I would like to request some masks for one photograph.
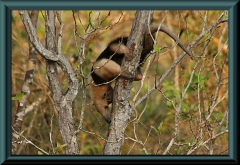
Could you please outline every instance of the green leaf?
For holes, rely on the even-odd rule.
[[[226,15],[223,16],[224,19],[228,19],[228,16]]]
[[[160,135],[162,128],[162,126],[163,122],[161,122],[158,127],[159,128],[157,128]]]
[[[185,113],[189,113],[189,109],[187,105],[188,104],[182,103],[182,112]]]
[[[25,130],[24,130],[19,133],[19,137],[21,137]]]
[[[42,155],[44,154],[40,151],[38,151],[38,155]]]
[[[195,145],[198,146],[201,144],[202,144],[202,140],[201,140]]]
[[[149,126],[156,131],[158,133],[159,133],[157,129],[153,126]]]
[[[153,46],[156,53],[158,56],[160,53],[160,49],[155,43],[154,46]]]
[[[166,105],[170,107],[172,106],[172,103],[170,101],[166,101]]]
[[[185,78],[190,78],[191,75],[188,73],[187,73],[182,76]]]
[[[187,140],[189,146],[191,146],[193,142],[193,140],[189,139],[191,140]]]
[[[193,84],[197,84],[198,82],[198,75],[195,73],[194,73],[192,81]]]
[[[136,91],[136,89],[134,87],[130,90],[135,93]]]
[[[205,31],[207,32],[204,34],[205,39],[206,38],[209,36],[209,32]]]
[[[173,95],[175,96],[177,100],[180,100],[180,96],[181,97],[179,92],[180,91],[174,88],[172,90]]]
[[[191,84],[187,90],[187,93],[189,93],[193,91],[196,91],[197,89],[198,88],[192,85]],[[184,85],[184,89],[187,87],[188,83],[187,83],[185,84]]]
[[[12,100],[19,100],[25,95],[23,93],[19,93],[14,97],[12,97]]]
[[[57,153],[63,149],[63,147],[64,147],[68,144],[59,145],[58,143],[57,146],[54,150],[55,153]]]

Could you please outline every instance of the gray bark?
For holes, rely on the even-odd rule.
[[[112,121],[109,127],[109,134],[106,141],[103,152],[104,155],[116,155],[120,154],[120,150],[124,142],[124,134],[125,128],[130,119],[132,112],[130,104],[129,106],[130,93],[132,86],[132,80],[127,80],[120,78],[116,82],[115,89],[114,87],[113,105],[111,121]],[[127,45],[127,46],[132,52],[132,60],[128,61],[123,60],[122,68],[128,72],[132,75],[134,75],[140,59],[140,55],[142,51],[143,45],[143,38],[146,30],[151,21],[152,17],[153,11],[137,11]]]
[[[63,138],[64,144],[67,144],[66,149],[66,154],[79,154],[80,150],[78,144],[76,135],[74,132],[74,127],[72,116],[72,103],[76,96],[78,92],[78,81],[77,77],[73,71],[71,66],[66,58],[62,55],[57,53],[56,51],[62,48],[57,49],[56,30],[55,20],[56,16],[56,11],[46,11],[46,25],[45,23],[46,29],[46,48],[43,47],[38,38],[36,32],[31,23],[27,11],[19,11],[22,21],[24,24],[28,34],[31,42],[41,55],[46,59],[46,63],[47,75],[49,80],[50,88],[55,105],[59,113],[59,125],[61,134]],[[68,80],[69,87],[66,93],[62,93],[62,90],[57,70],[57,64],[61,68],[65,75]]]
[[[16,112],[15,118],[14,120],[13,127],[14,131],[12,133],[12,154],[17,154],[18,146],[17,142],[19,137],[19,136],[16,134],[21,132],[23,120],[24,119],[26,106],[30,93],[30,88],[32,84],[34,76],[34,73],[36,69],[37,55],[37,53],[35,49],[31,43],[29,41],[29,54],[28,69],[25,75],[24,83],[22,87],[21,93],[25,94],[24,95],[18,102],[18,106]],[[34,29],[36,29],[38,18],[38,10],[33,10],[31,13],[31,20]]]

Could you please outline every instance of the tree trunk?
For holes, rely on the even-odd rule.
[[[18,106],[17,108],[15,117],[13,125],[12,140],[12,154],[17,154],[18,146],[17,142],[19,137],[18,133],[19,134],[21,132],[23,120],[25,115],[26,104],[27,104],[30,94],[30,88],[32,84],[36,67],[37,57],[37,53],[35,49],[29,40],[29,54],[28,69],[25,75],[24,83],[22,87],[21,93],[25,94],[24,95],[18,102]],[[31,13],[31,21],[33,25],[34,29],[36,29],[38,19],[38,15],[39,11],[37,10],[33,10]]]
[[[61,49],[59,45],[57,50],[56,29],[56,25],[55,21],[56,15],[56,11],[46,11],[46,25],[45,23],[46,29],[46,48],[41,44],[37,36],[36,31],[33,27],[28,14],[27,11],[19,11],[22,21],[23,22],[31,42],[39,53],[41,55],[46,59],[46,63],[47,75],[49,80],[50,88],[54,102],[59,114],[59,123],[60,131],[62,135],[64,144],[67,144],[66,149],[66,154],[70,154],[72,155],[81,153],[77,141],[77,137],[74,131],[74,127],[72,116],[72,103],[76,96],[78,92],[78,80],[75,73],[74,73],[70,64],[66,58],[62,55],[60,51],[56,52],[56,51]],[[67,92],[63,94],[56,66],[58,65],[61,68],[65,75],[68,80],[69,86]],[[62,33],[60,29],[58,36],[61,37]],[[62,41],[59,40],[58,43]]]
[[[111,121],[112,121],[109,127],[109,133],[108,138],[105,144],[103,152],[104,155],[113,155],[120,154],[120,149],[124,142],[124,134],[125,128],[130,119],[132,113],[130,104],[129,106],[130,93],[132,86],[132,80],[127,80],[120,78],[116,81],[115,89],[114,87],[113,105]],[[140,59],[140,55],[142,51],[143,45],[143,38],[148,25],[150,24],[152,17],[153,11],[137,11],[135,17],[130,35],[128,39],[127,47],[132,51],[132,57],[133,57],[131,61],[127,61],[123,60],[122,67],[126,68],[130,75],[134,75]]]
[[[66,154],[79,154],[79,149],[77,141],[77,138],[74,132],[73,122],[72,117],[72,101],[69,101],[69,98],[66,98],[66,94],[65,97],[62,93],[62,91],[61,86],[58,74],[56,62],[48,60],[46,60],[46,65],[48,80],[49,78],[50,87],[55,104],[57,109],[59,113],[59,123],[60,131],[62,135],[64,143],[67,144],[66,149]],[[46,11],[46,19],[47,19],[45,24],[46,28],[46,48],[52,52],[56,53],[57,49],[56,44],[56,24],[55,20],[56,16],[55,11]]]

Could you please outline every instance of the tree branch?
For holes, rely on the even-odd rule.
[[[143,96],[139,99],[137,100],[135,106],[137,106],[144,100],[148,97],[148,95],[152,93],[156,88],[158,86],[164,81],[174,68],[184,57],[186,54],[184,51],[169,67],[164,73],[156,82],[154,86]],[[228,19],[222,19],[223,15],[223,13],[216,22],[211,25],[208,29],[203,32],[192,42],[190,44],[187,48],[189,51],[189,48],[194,47],[204,36],[206,34],[215,28],[220,24],[223,23],[228,22]]]
[[[64,95],[62,91],[58,74],[56,66],[56,62],[48,60],[46,60],[46,64],[47,72],[52,93],[56,108],[59,113],[59,123],[60,131],[62,135],[64,143],[67,144],[66,149],[66,154],[79,154],[79,148],[76,135],[74,131],[72,115],[72,103],[76,96],[78,92],[78,82],[72,69],[69,63],[65,57],[60,54],[57,63],[61,68],[64,72],[69,81],[69,87],[67,93]],[[56,19],[55,11],[46,11],[46,43],[47,49],[53,52],[60,51],[61,48],[56,49],[56,28],[55,17]]]
[[[45,22],[46,30],[46,48],[43,47],[38,38],[35,30],[29,18],[27,11],[19,11],[22,20],[29,36],[30,41],[39,52],[46,60],[46,65],[49,82],[52,95],[56,108],[59,113],[59,123],[60,131],[62,135],[64,143],[67,144],[66,149],[66,154],[79,154],[79,148],[76,135],[74,132],[74,127],[72,116],[72,103],[78,93],[78,80],[75,73],[74,73],[70,64],[66,58],[62,55],[56,53],[56,51],[61,52],[61,45],[60,40],[62,36],[61,35],[58,41],[59,45],[57,50],[56,43],[56,28],[55,17],[56,19],[55,11],[46,11],[46,24]],[[66,94],[63,94],[57,70],[56,63],[60,66],[64,73],[68,81],[69,86]],[[63,25],[61,21],[60,14],[58,14],[58,19],[61,23],[60,36]]]
[[[34,28],[27,11],[25,10],[20,10],[19,13],[26,30],[29,35],[29,38],[31,42],[34,46],[37,51],[45,58],[53,61],[57,61],[58,59],[58,55],[56,55],[52,52],[43,47],[43,46],[39,40],[39,39],[36,34],[36,30]]]
[[[32,84],[34,76],[34,73],[36,69],[37,55],[37,53],[33,46],[29,40],[29,54],[28,69],[26,73],[25,74],[24,84],[23,84],[21,92],[25,95],[19,100],[17,109],[14,122],[13,127],[18,133],[20,132],[22,127],[23,119],[26,113],[25,111],[26,109],[26,105],[29,98],[30,92],[30,88]],[[38,19],[38,15],[39,11],[38,10],[34,10],[31,12],[31,16],[30,20],[32,23],[33,29],[36,29]],[[16,154],[17,150],[18,150],[18,145],[15,143],[13,143],[12,146],[12,154]],[[18,139],[14,138],[17,136],[12,136],[12,141],[16,141]]]

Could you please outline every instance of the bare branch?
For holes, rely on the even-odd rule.
[[[58,36],[58,44],[57,48],[58,46],[57,51],[58,54],[62,54],[61,52],[61,48],[62,42],[61,44],[62,40],[62,35],[63,37],[62,32],[64,25],[64,24],[61,18],[61,11],[57,11],[57,16],[58,20],[60,23],[60,28]]]
[[[49,155],[49,153],[48,153],[42,149],[40,148],[32,142],[29,140],[24,136],[23,135],[19,136],[18,132],[12,127],[13,130],[18,137],[22,137],[26,140],[24,141],[19,141],[15,142],[17,141],[12,141],[12,143],[16,143],[19,144],[23,143],[30,144],[43,153],[47,155]]]
[[[13,127],[17,132],[20,132],[22,127],[22,123],[25,115],[26,113],[26,105],[29,98],[30,92],[30,88],[32,84],[34,76],[34,73],[36,69],[37,57],[37,53],[32,44],[29,41],[29,54],[28,69],[26,73],[25,74],[24,84],[23,84],[21,92],[25,95],[19,100],[17,109],[14,122]],[[33,29],[36,29],[38,19],[38,15],[39,11],[37,10],[33,10],[31,13],[31,17],[29,21],[32,23]],[[13,144],[12,147],[12,154],[16,154],[17,150],[17,145]],[[14,141],[16,140],[14,136],[12,136],[12,141]]]
[[[22,21],[23,22],[27,32],[29,34],[29,38],[31,42],[34,46],[37,51],[45,58],[53,61],[57,61],[58,59],[58,55],[57,55],[43,47],[44,46],[40,43],[39,39],[36,34],[36,30],[34,29],[33,25],[30,20],[30,18],[27,11],[25,10],[20,10],[19,13],[21,17]]]
[[[194,148],[189,150],[187,154],[188,155],[192,154],[195,150],[196,152],[196,148],[197,149],[202,146],[203,146],[209,142],[210,141],[217,138],[218,137],[226,133],[228,133],[228,130],[224,130],[226,131],[223,131],[215,135],[207,140],[203,142],[201,142],[194,147]]]
[[[220,89],[222,74],[224,67],[224,66],[226,63],[227,56],[225,56],[220,72],[221,73],[220,76],[218,75],[215,65],[215,61],[217,56],[219,55],[220,51],[215,55],[213,63],[214,69],[217,79],[217,86],[215,91],[214,96],[211,107],[210,112],[207,117],[206,119],[207,121],[210,117],[215,107],[218,103],[216,103],[218,95],[219,89]],[[227,44],[228,40],[227,40],[220,50],[222,50],[222,48],[225,47],[223,46]],[[223,99],[226,97],[224,96],[222,99]]]
[[[152,93],[156,88],[156,86],[158,86],[164,81],[174,68],[183,58],[186,54],[184,51],[169,67],[161,77],[156,83],[143,97],[139,98],[135,105],[138,106],[142,101],[146,99],[148,95]],[[223,23],[228,22],[228,19],[222,19],[222,18],[224,14],[221,14],[221,15],[216,22],[211,25],[207,30],[203,32],[192,42],[190,44],[187,48],[189,51],[189,48],[194,47],[194,45],[196,45],[204,36],[204,35],[210,31],[215,28],[220,24]]]

